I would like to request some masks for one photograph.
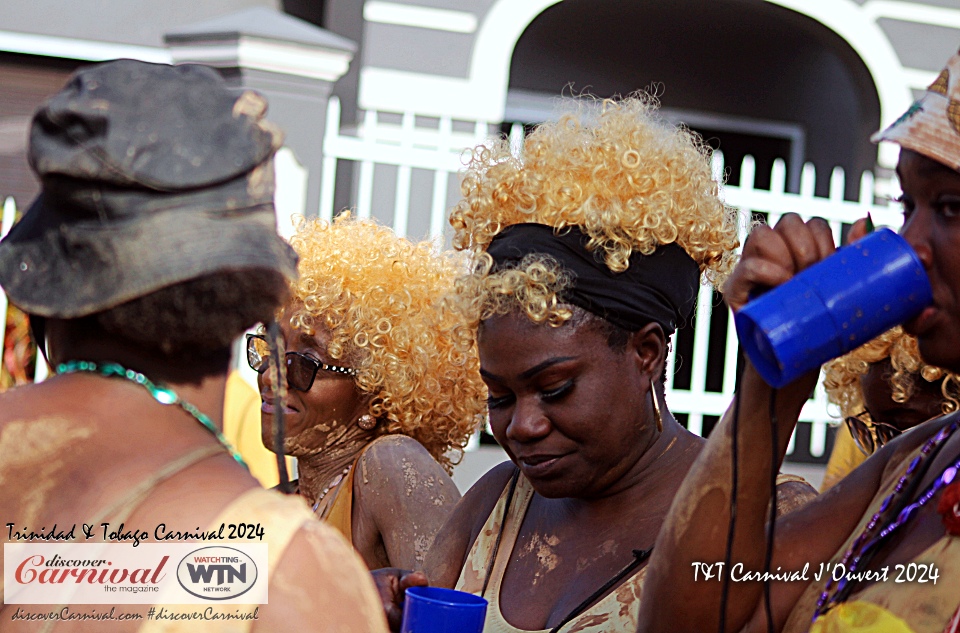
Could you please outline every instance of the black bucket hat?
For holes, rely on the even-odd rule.
[[[277,234],[274,207],[273,155],[282,143],[282,133],[263,118],[267,102],[257,93],[233,91],[213,69],[197,65],[172,66],[122,60],[85,68],[75,73],[64,89],[38,108],[31,126],[29,161],[41,180],[42,192],[0,245],[0,283],[13,303],[29,313],[46,317],[75,318],[99,312],[174,284],[223,270],[272,269],[293,280],[296,276],[296,254]]]

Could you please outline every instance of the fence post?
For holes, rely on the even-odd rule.
[[[320,207],[323,155],[326,120],[324,114],[335,82],[346,73],[358,46],[353,41],[272,8],[253,7],[206,21],[178,27],[163,36],[174,63],[190,62],[207,64],[224,70],[224,77],[231,85],[260,92],[269,102],[269,119],[286,132],[284,143],[307,170],[305,205],[298,213],[312,218]]]
[[[332,96],[327,106],[326,117],[326,132],[323,144],[323,159],[321,175],[320,200],[318,215],[320,219],[329,221],[333,219],[336,181],[336,172],[338,157],[336,142],[340,135],[340,129],[341,111],[339,97]]]

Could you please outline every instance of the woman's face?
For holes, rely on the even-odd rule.
[[[318,453],[336,443],[350,425],[367,411],[369,398],[357,389],[352,377],[319,369],[309,391],[304,392],[288,388],[284,416],[285,431],[284,452],[289,455],[301,457]],[[297,352],[327,364],[343,365],[343,361],[335,361],[326,354],[329,333],[321,329],[313,336],[294,329],[285,318],[280,326],[287,352]],[[262,440],[267,448],[273,449],[273,416],[275,408],[279,403],[275,401],[275,393],[267,371],[257,377],[262,402],[261,411]]]
[[[921,355],[927,363],[956,372],[960,371],[960,299],[960,173],[910,150],[902,149],[897,171],[903,192],[904,224],[900,233],[910,243],[925,266],[933,292],[933,305],[927,308],[917,317],[904,325],[905,330],[917,336]]]
[[[943,397],[940,388],[941,381],[929,382],[918,376],[914,377],[912,394],[906,402],[898,403],[893,400],[893,392],[889,381],[894,371],[888,358],[880,362],[872,363],[867,373],[860,378],[864,406],[873,421],[889,424],[904,431],[941,414],[941,404]]]
[[[606,335],[590,322],[556,327],[534,324],[522,315],[513,313],[488,319],[480,327],[478,343],[482,376],[489,390],[489,418],[496,439],[541,495],[548,497],[600,497],[614,492],[656,438],[655,422],[648,413],[650,379],[645,358],[636,351],[633,337],[624,351],[611,350]]]

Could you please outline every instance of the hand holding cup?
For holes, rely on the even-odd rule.
[[[428,586],[428,579],[423,572],[413,572],[396,568],[383,568],[371,571],[375,586],[380,597],[389,628],[394,633],[400,631],[403,615],[406,590],[412,587],[421,586]]]
[[[790,213],[783,216],[774,228],[764,225],[757,226],[747,239],[740,260],[724,287],[724,300],[734,313],[738,312],[750,299],[784,283],[801,271],[831,255],[836,249],[829,224],[821,218],[813,218],[805,223],[797,214]]]
[[[792,228],[787,227],[782,234],[792,239],[768,239],[755,252],[778,255],[779,271],[776,265],[765,268],[756,264],[759,258],[751,259],[745,275],[751,270],[761,272],[756,278],[790,275],[789,255],[796,273],[789,281],[758,297],[741,306],[734,317],[740,342],[755,368],[767,383],[776,388],[783,387],[827,361],[850,351],[894,326],[915,316],[931,302],[931,289],[922,263],[904,239],[888,229],[874,232],[828,257],[823,257],[824,249],[817,245],[813,222],[796,224],[791,218]],[[810,253],[821,256],[816,265],[809,265]],[[770,244],[785,249],[785,254],[770,249]],[[863,233],[865,226],[857,225],[856,232]],[[832,242],[823,240],[823,247],[832,247]],[[776,228],[771,235],[778,237]]]

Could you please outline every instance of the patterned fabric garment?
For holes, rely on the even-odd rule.
[[[871,137],[874,142],[890,141],[934,159],[956,170],[960,170],[960,53],[951,56],[945,67],[923,95],[896,121],[887,128]]]
[[[596,633],[612,631],[636,631],[639,611],[640,589],[645,570],[644,567],[592,607],[561,628],[562,633]],[[509,624],[501,614],[499,600],[501,582],[518,536],[519,530],[535,490],[528,480],[520,476],[507,516],[500,545],[485,595],[489,602],[484,631],[488,633],[528,633]],[[486,568],[501,529],[501,524],[509,488],[508,484],[486,522],[471,550],[456,586],[458,590],[480,595],[484,584]]]
[[[531,482],[520,476],[504,526],[500,526],[509,490],[508,483],[471,549],[455,589],[481,596],[486,575],[486,569],[502,527],[503,531],[500,547],[490,575],[489,585],[483,595],[489,602],[484,633],[548,633],[547,629],[531,632],[511,626],[501,614],[499,602],[501,583],[534,491]],[[586,611],[560,628],[560,633],[600,633],[614,631],[636,631],[640,606],[641,589],[646,567],[639,570]],[[777,509],[781,515],[794,509],[802,500],[791,497],[780,496]],[[792,482],[807,483],[802,477],[780,474],[777,479],[777,485]]]
[[[868,633],[872,631],[898,631],[906,633],[948,633],[951,628],[951,621],[960,603],[960,537],[946,534],[912,561],[919,564],[934,564],[939,574],[936,584],[913,582],[894,582],[897,573],[891,565],[888,581],[870,584],[857,592],[849,603],[841,605],[820,617],[815,625],[810,624],[818,598],[824,587],[824,580],[811,582],[790,614],[783,633],[798,633],[810,630],[817,633]],[[897,483],[906,466],[920,451],[919,447],[901,460],[893,461],[887,466],[881,486],[857,527],[832,559],[832,563],[838,562]]]
[[[867,602],[855,601],[838,605],[837,607],[818,619],[810,633],[914,633],[903,620],[880,606]]]

